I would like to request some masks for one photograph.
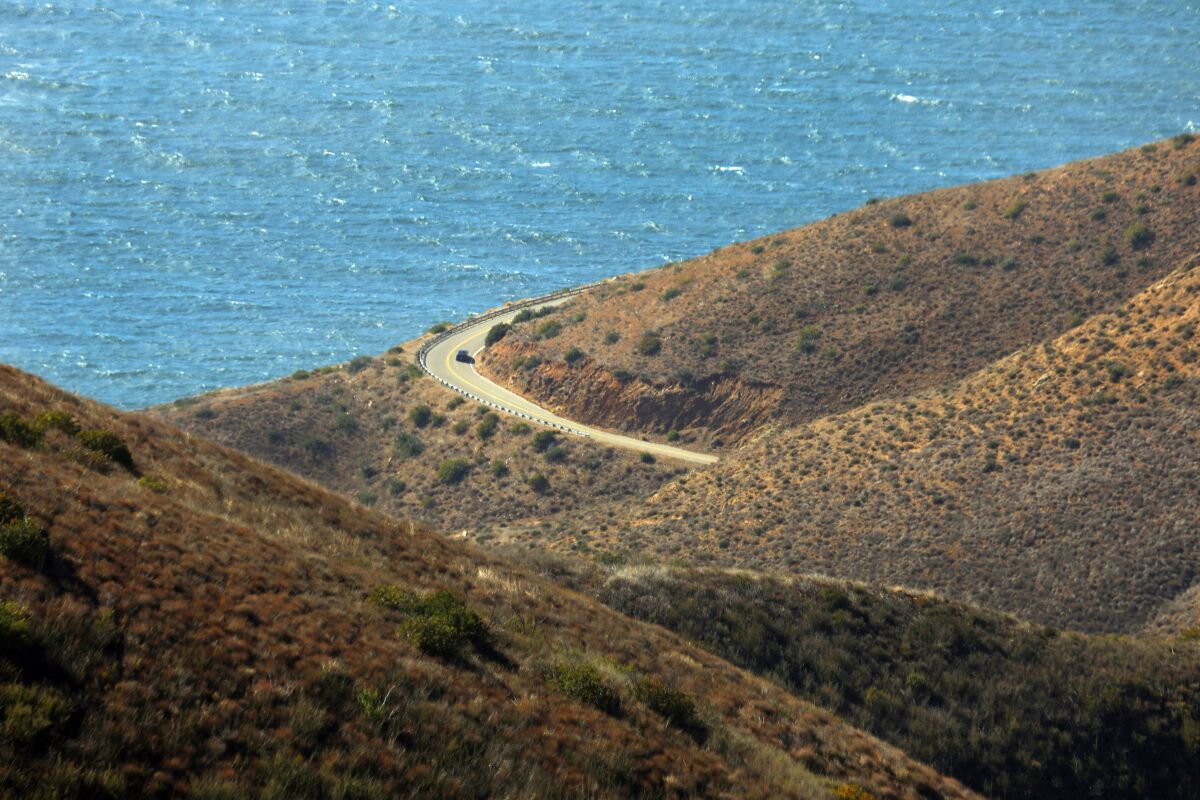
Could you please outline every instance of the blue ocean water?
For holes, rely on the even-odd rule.
[[[139,407],[216,387],[245,384],[383,349],[430,326],[519,297],[702,253],[729,242],[801,224],[879,197],[1015,173],[1120,149],[1200,126],[1200,5],[1182,0],[978,3],[967,0],[610,2],[445,3],[80,1],[0,2],[0,358],[72,389],[124,407]]]

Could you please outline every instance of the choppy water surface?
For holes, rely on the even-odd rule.
[[[130,408],[222,386],[243,384],[385,348],[430,325],[513,298],[702,253],[722,244],[797,225],[884,196],[1020,172],[1119,149],[1200,125],[1200,6],[1183,2],[738,2],[428,3],[0,2],[0,358],[83,393]]]

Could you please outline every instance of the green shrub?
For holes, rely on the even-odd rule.
[[[389,494],[394,497],[403,494],[407,487],[404,481],[395,477],[390,477],[385,483],[385,487]]]
[[[961,266],[970,267],[978,266],[980,262],[979,258],[974,255],[959,251],[954,257],[955,263]]]
[[[543,455],[546,462],[551,463],[560,463],[566,460],[567,456],[567,451],[562,446],[555,444],[546,449]]]
[[[35,426],[43,430],[56,429],[70,436],[75,436],[80,431],[80,427],[73,416],[68,412],[57,410],[41,412],[35,419]]]
[[[564,358],[565,362],[570,365],[574,365],[583,358],[585,354],[584,351],[576,347],[572,347],[565,353]]]
[[[544,452],[555,443],[557,439],[556,434],[553,430],[545,429],[535,434],[531,442],[533,449],[537,452]]]
[[[469,427],[469,422],[465,420],[461,420],[454,423],[451,427],[452,432],[458,435],[461,435],[466,433]]]
[[[891,216],[889,221],[891,226],[894,228],[905,228],[912,225],[912,219],[906,214],[902,212],[897,212]]]
[[[313,459],[321,459],[330,457],[333,453],[333,447],[326,441],[317,437],[306,437],[301,443],[301,447],[308,456]]]
[[[13,653],[26,649],[33,641],[33,636],[29,629],[29,622],[28,617],[20,607],[10,601],[2,600],[0,604],[0,653]]]
[[[665,290],[660,296],[660,300],[663,302],[668,302],[681,294],[681,290],[677,287],[672,287]]]
[[[13,498],[0,491],[0,525],[23,518],[25,515],[25,510],[22,504]]]
[[[604,340],[605,344],[611,345],[617,343],[621,338],[619,333],[615,331],[610,331],[605,334]]]
[[[659,334],[652,332],[648,332],[643,334],[636,346],[636,351],[643,356],[654,356],[660,353],[662,344]]]
[[[1124,231],[1124,238],[1133,250],[1141,250],[1149,246],[1154,242],[1156,235],[1145,225],[1139,222],[1131,225]]]
[[[77,440],[86,448],[104,455],[112,461],[123,466],[131,471],[134,469],[134,462],[130,451],[123,441],[111,431],[102,429],[80,431],[77,435]]]
[[[1120,258],[1117,248],[1110,243],[1104,246],[1101,252],[1101,261],[1103,265],[1108,266],[1116,265],[1119,262]]]
[[[545,677],[548,684],[557,691],[566,696],[592,706],[608,714],[617,714],[620,709],[620,698],[617,692],[604,678],[598,669],[592,664],[580,661],[555,663],[547,671]]]
[[[30,425],[16,412],[8,412],[0,415],[0,440],[22,447],[32,447],[38,444],[41,438],[41,431]]]
[[[491,327],[485,337],[485,346],[491,346],[503,339],[511,328],[510,324],[501,322]]]
[[[1016,200],[1006,208],[1004,215],[1007,219],[1015,220],[1028,208],[1028,203],[1024,200]]]
[[[39,569],[43,566],[48,550],[48,541],[45,533],[41,527],[27,517],[0,525],[0,556]]]
[[[355,496],[358,503],[366,507],[372,507],[378,502],[378,496],[376,493],[369,491],[360,491]]]
[[[517,422],[510,426],[510,432],[514,435],[520,436],[527,435],[532,432],[532,428],[528,423],[522,422]]]
[[[647,464],[651,464],[655,463],[655,458],[651,453],[647,452],[640,452],[640,462]]]
[[[680,432],[676,429],[670,429],[667,434],[666,438],[668,442],[675,442],[680,440],[681,436]]]
[[[1109,190],[1104,192],[1101,196],[1102,201],[1109,204],[1114,203],[1119,199],[1120,195],[1115,191]]]
[[[662,717],[672,726],[689,733],[700,734],[704,732],[705,728],[703,721],[699,718],[694,700],[686,692],[670,686],[655,678],[647,678],[638,682],[635,688],[635,697],[652,711]]]
[[[421,404],[411,408],[408,414],[408,418],[411,424],[418,428],[424,428],[430,423],[433,413],[429,405]]]
[[[414,610],[417,606],[419,598],[415,592],[405,589],[396,584],[377,584],[368,591],[367,601],[385,608],[408,613]]]
[[[456,395],[447,402],[447,410],[453,410],[463,405],[466,401],[462,396]]]
[[[0,739],[20,747],[30,747],[39,743],[55,729],[61,727],[68,721],[71,710],[68,700],[56,689],[12,683],[0,684]]]
[[[356,374],[365,369],[373,363],[374,359],[370,356],[362,355],[354,358],[347,363],[347,370],[352,374]]]
[[[498,460],[494,460],[490,466],[490,471],[493,477],[498,478],[506,477],[511,471],[505,462]]]
[[[999,265],[1002,271],[1009,272],[1016,271],[1019,267],[1018,261],[1013,256],[1006,256],[1001,260]]]
[[[1097,222],[1104,221],[1107,217],[1107,211],[1102,208],[1094,208],[1090,214],[1090,219]]]
[[[818,341],[821,337],[822,333],[820,329],[814,325],[807,325],[801,330],[797,345],[798,350],[803,353],[811,353],[816,351]]]
[[[139,478],[138,481],[139,486],[158,494],[165,494],[168,490],[168,484],[162,479],[156,476],[147,475]]]
[[[304,369],[298,369],[293,372],[290,376],[292,380],[301,380],[309,378],[311,374],[310,372]]]
[[[403,459],[412,458],[418,456],[423,452],[425,448],[424,444],[420,438],[414,434],[406,431],[402,431],[396,435],[393,444],[393,453],[398,457]]]
[[[457,484],[463,480],[469,471],[470,467],[469,463],[465,459],[459,458],[443,460],[437,469],[437,480],[441,483],[449,485]]]
[[[429,655],[447,658],[458,657],[467,645],[482,649],[490,644],[490,634],[487,625],[479,615],[467,606],[460,596],[445,590],[439,590],[424,596],[414,596],[410,610],[411,617],[401,625],[400,632],[401,636]]]
[[[428,334],[439,334],[447,330],[451,327],[449,323],[444,322],[440,322],[435,324],[428,329]]]
[[[526,484],[535,492],[539,494],[543,494],[550,490],[550,483],[548,479],[541,471],[528,475],[525,479]]]
[[[482,440],[488,440],[494,436],[499,426],[500,418],[494,412],[486,412],[476,427],[476,435]]]
[[[1195,140],[1195,135],[1188,133],[1182,133],[1172,138],[1173,145],[1175,149],[1181,149],[1183,148]]]
[[[547,320],[538,326],[537,333],[538,337],[542,339],[550,339],[555,337],[561,333],[562,327],[562,323],[557,320]]]

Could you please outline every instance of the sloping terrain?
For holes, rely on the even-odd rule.
[[[115,413],[4,366],[0,375],[0,793],[23,797],[158,796],[312,798],[420,796],[769,797],[958,797],[970,793],[886,744],[657,627],[640,623],[497,558],[363,508],[291,475],[143,416]]]
[[[641,498],[684,469],[677,463],[645,463],[635,454],[594,444],[504,415],[499,415],[448,390],[425,375],[411,360],[420,342],[408,343],[379,358],[361,358],[336,368],[326,368],[269,383],[207,395],[156,408],[153,413],[181,427],[283,467],[379,509],[418,519],[440,530],[485,529],[491,524],[533,517],[542,518],[598,498]],[[461,462],[461,467],[444,473],[441,466]]]
[[[596,550],[642,552],[738,566],[758,566],[928,588],[1038,621],[1093,631],[1136,631],[1196,584],[1200,574],[1200,350],[1200,260],[1196,259],[1111,313],[1099,314],[1052,341],[1028,347],[959,382],[900,399],[883,401],[796,427],[765,432],[719,464],[669,483],[617,525],[580,522],[581,536],[545,539],[544,544],[575,548],[581,538]]]
[[[894,398],[963,377],[1020,348],[1056,336],[1084,317],[1115,308],[1200,249],[1200,143],[1186,135],[1133,150],[1024,176],[882,201],[795,230],[721,249],[702,257],[615,280],[547,316],[517,325],[482,357],[482,369],[495,379],[570,418],[620,429],[665,434],[675,430],[719,443],[739,440],[768,421],[803,423],[878,399]]]

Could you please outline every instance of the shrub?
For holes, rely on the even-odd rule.
[[[33,642],[33,637],[29,629],[28,617],[20,607],[13,603],[5,600],[0,602],[0,652],[7,653],[13,653],[27,648]]]
[[[46,411],[41,413],[36,417],[35,424],[39,429],[56,429],[74,437],[80,431],[80,427],[72,415],[64,411]]]
[[[999,265],[1002,271],[1009,272],[1016,271],[1019,267],[1017,260],[1011,256],[1006,256],[1001,260]]]
[[[131,471],[135,468],[131,453],[123,441],[111,431],[101,429],[80,431],[77,435],[77,440],[86,448],[104,455],[112,461],[123,466]]]
[[[437,469],[437,480],[441,483],[449,485],[457,484],[463,480],[471,467],[465,459],[457,458],[443,460]]]
[[[593,664],[581,662],[560,662],[553,665],[546,672],[546,681],[555,690],[566,696],[592,706],[608,714],[615,715],[620,711],[620,698],[615,689],[606,682],[598,669]]]
[[[655,458],[651,453],[647,452],[640,452],[640,462],[647,464],[651,464],[655,463]]]
[[[365,369],[373,363],[373,358],[369,356],[363,355],[354,358],[347,363],[347,370],[352,374],[356,374]]]
[[[138,481],[139,486],[158,494],[165,494],[169,488],[167,483],[162,479],[156,476],[147,475],[139,478]]]
[[[615,331],[610,331],[605,334],[604,340],[605,344],[612,345],[619,341],[621,337],[619,333]]]
[[[677,287],[672,287],[665,290],[660,296],[660,300],[663,302],[668,302],[681,294],[681,290]]]
[[[894,228],[905,228],[912,225],[912,219],[906,214],[902,212],[897,212],[891,216],[889,221],[891,226]]]
[[[490,439],[496,432],[500,421],[499,416],[492,412],[486,412],[476,427],[476,434],[480,439],[485,440]]]
[[[525,479],[526,484],[535,492],[539,494],[543,494],[550,490],[550,483],[548,479],[541,471],[528,475]]]
[[[540,431],[534,435],[531,443],[534,450],[538,452],[544,452],[556,442],[556,433],[552,430],[545,429]]]
[[[56,728],[63,726],[70,717],[70,706],[66,698],[56,689],[12,683],[0,684],[0,738],[21,747],[28,747],[39,743]]]
[[[661,339],[658,333],[648,332],[643,334],[636,346],[636,351],[643,356],[657,356],[661,350]]]
[[[955,263],[961,266],[973,267],[979,265],[979,257],[963,252],[957,252],[954,258]]]
[[[1126,241],[1133,250],[1141,250],[1151,245],[1157,236],[1145,225],[1139,222],[1131,225],[1125,230],[1124,235]]]
[[[385,483],[385,487],[391,496],[400,496],[407,488],[405,481],[395,477],[391,477]]]
[[[38,444],[41,438],[41,432],[29,424],[16,412],[8,412],[0,416],[0,440],[22,447],[32,447]]]
[[[300,380],[307,379],[312,374],[308,371],[303,369],[298,369],[293,372],[290,377],[294,380]]]
[[[697,354],[702,358],[708,358],[712,357],[716,354],[719,342],[718,335],[711,333],[706,333],[699,337],[697,348]]]
[[[333,452],[333,447],[325,440],[315,437],[306,437],[301,443],[301,447],[310,458],[317,459],[326,458],[332,456]]]
[[[509,468],[505,462],[498,460],[494,460],[490,466],[490,471],[493,477],[498,478],[506,477],[510,472]]]
[[[638,682],[635,689],[635,697],[652,711],[662,717],[669,724],[683,731],[698,735],[704,733],[705,727],[698,715],[694,701],[685,691],[669,686],[656,678],[647,678]]]
[[[356,501],[362,505],[368,507],[374,506],[378,500],[378,496],[376,493],[369,491],[361,491],[356,494]]]
[[[1104,266],[1112,266],[1118,263],[1120,258],[1116,247],[1110,243],[1105,245],[1101,252],[1101,261]]]
[[[509,430],[514,435],[520,436],[527,435],[532,432],[532,428],[528,423],[522,422],[517,422],[512,425]]]
[[[485,337],[485,346],[491,346],[503,339],[511,328],[510,324],[501,322],[491,327]]]
[[[666,437],[668,442],[674,442],[678,441],[681,437],[680,431],[676,429],[670,429],[668,432]]]
[[[538,337],[542,339],[550,339],[556,337],[562,331],[562,323],[557,320],[547,320],[538,326],[537,333]]]
[[[48,549],[48,541],[44,529],[26,517],[0,525],[0,555],[7,559],[38,569],[44,565]]]
[[[560,463],[566,460],[567,456],[567,452],[562,446],[555,444],[546,449],[543,455],[546,462],[551,463]]]
[[[797,346],[798,350],[803,353],[813,353],[817,348],[817,341],[821,338],[822,334],[821,330],[817,327],[813,325],[807,325],[801,330]]]
[[[1094,208],[1090,214],[1090,219],[1097,222],[1104,221],[1107,217],[1107,211],[1102,208]]]
[[[428,334],[439,334],[449,329],[451,324],[444,322],[440,322],[435,324],[428,329]]]
[[[460,596],[445,590],[439,590],[424,596],[412,596],[409,617],[400,628],[401,636],[429,655],[447,658],[457,658],[468,644],[481,649],[490,645],[490,634],[487,625],[479,615],[467,606]]]
[[[400,458],[412,458],[421,454],[425,449],[422,440],[414,434],[406,431],[401,431],[395,438],[393,444],[393,451],[396,456]]]
[[[410,409],[408,416],[409,421],[417,428],[423,428],[427,426],[431,420],[433,412],[429,405],[421,404]]]
[[[857,784],[846,783],[838,785],[834,792],[834,800],[874,800],[874,796]]]
[[[1120,195],[1115,191],[1109,190],[1104,192],[1101,196],[1102,201],[1109,204],[1114,203],[1119,199]]]
[[[451,427],[451,429],[455,434],[460,435],[465,434],[469,427],[469,423],[465,420],[461,420],[454,423]]]
[[[25,509],[21,503],[0,491],[0,524],[4,524],[16,520],[23,518],[25,515]]]
[[[583,358],[585,354],[584,351],[576,347],[572,347],[565,353],[564,358],[565,362],[570,365],[574,365]]]
[[[1028,203],[1024,200],[1016,200],[1006,208],[1004,215],[1007,219],[1016,220],[1023,212],[1028,207]]]
[[[1182,133],[1172,138],[1173,145],[1175,149],[1181,149],[1195,140],[1195,135],[1188,133]]]

